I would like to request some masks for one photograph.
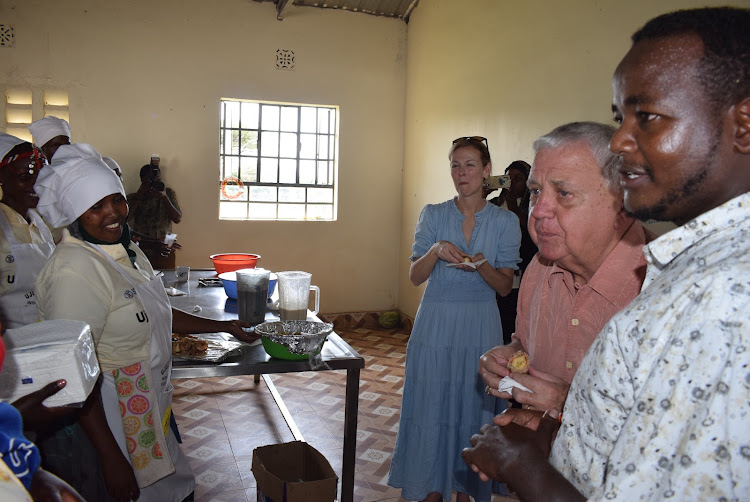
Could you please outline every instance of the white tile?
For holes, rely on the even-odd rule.
[[[317,391],[321,391],[325,390],[329,388],[329,385],[324,384],[317,382],[313,382],[306,386],[305,387],[305,388]]]
[[[213,488],[220,484],[227,478],[224,474],[209,470],[202,473],[196,477],[196,483],[209,488]]]
[[[224,385],[229,385],[229,386],[238,384],[243,383],[243,380],[233,377],[227,377],[223,379],[218,381],[218,383],[220,383]]]
[[[201,385],[201,382],[196,381],[191,379],[185,379],[177,384],[177,386],[183,388],[188,389],[192,389]]]
[[[362,460],[373,462],[381,464],[390,458],[390,454],[386,452],[373,449],[367,449],[359,458]]]
[[[188,395],[180,396],[178,400],[183,401],[190,403],[196,403],[201,401],[204,400],[204,396],[197,394],[192,394]]]
[[[392,383],[397,383],[401,381],[402,381],[402,377],[401,377],[394,375],[387,375],[382,378],[383,381],[386,381]]]
[[[188,411],[181,415],[194,420],[199,420],[207,416],[212,414],[212,412],[196,408]]]
[[[379,406],[371,413],[382,416],[392,416],[398,413],[398,409],[381,406]]]
[[[324,396],[324,397],[318,400],[317,402],[321,404],[328,405],[330,406],[338,404],[342,402],[342,400],[331,396]]]
[[[371,432],[363,430],[358,430],[356,436],[357,441],[362,441],[370,437],[372,434]]]
[[[382,394],[371,392],[367,391],[369,392],[363,392],[359,394],[360,400],[370,401],[372,402],[382,397]]]
[[[383,365],[375,364],[365,368],[368,369],[375,371],[383,371],[388,369],[388,367]]]
[[[203,426],[199,426],[192,429],[184,431],[180,434],[196,438],[202,438],[207,437],[217,432],[216,430]]]
[[[211,448],[205,446],[201,446],[196,450],[187,453],[186,455],[196,459],[203,460],[210,460],[218,455],[222,455],[223,452],[217,449]],[[205,484],[204,482],[200,484]]]

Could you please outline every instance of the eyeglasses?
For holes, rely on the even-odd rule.
[[[480,142],[484,142],[486,147],[488,148],[488,142],[487,138],[479,136],[471,136],[469,137],[460,137],[454,140],[453,139],[453,144],[455,144],[461,142],[475,141]]]

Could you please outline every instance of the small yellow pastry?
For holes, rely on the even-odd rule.
[[[527,373],[530,365],[530,361],[529,356],[525,351],[519,350],[510,358],[507,367],[512,372],[523,373]]]
[[[469,256],[465,256],[463,260],[466,263],[471,263],[472,261],[471,257]]]

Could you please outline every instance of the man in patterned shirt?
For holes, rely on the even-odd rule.
[[[605,326],[585,357],[573,381],[549,460],[546,455],[556,422],[529,410],[511,410],[472,438],[463,458],[485,477],[506,481],[525,500],[744,500],[750,491],[750,192],[750,9],[713,8],[681,11],[654,18],[633,36],[633,46],[618,66],[613,79],[613,110],[620,127],[611,143],[611,149],[623,157],[622,178],[626,209],[636,217],[672,221],[681,226],[645,246],[648,270],[641,294]]]

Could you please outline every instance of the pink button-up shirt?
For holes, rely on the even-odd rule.
[[[525,271],[519,293],[515,332],[512,337],[519,339],[530,356],[531,362],[535,368],[561,378],[570,383],[589,347],[609,319],[628,304],[639,294],[646,273],[646,262],[642,248],[654,236],[635,221],[612,250],[587,284],[577,284],[572,273],[536,256]]]

